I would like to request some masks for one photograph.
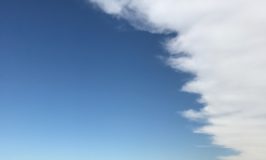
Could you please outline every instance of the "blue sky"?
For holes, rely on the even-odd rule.
[[[178,112],[191,108],[197,109],[201,106],[194,101],[198,96],[178,91],[181,87],[191,76],[171,69],[159,56],[168,56],[161,43],[166,39],[167,35],[152,34],[134,29],[125,22],[105,14],[81,0],[47,0],[43,1],[29,0],[0,1],[0,4],[0,63],[0,159],[11,160],[148,160],[213,160],[215,156],[224,152],[214,147],[209,148],[209,137],[191,133],[197,125],[181,117]]]

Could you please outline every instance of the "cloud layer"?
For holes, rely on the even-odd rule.
[[[205,105],[199,112],[191,110],[186,111],[184,115],[194,120],[203,119],[209,123],[196,131],[202,133],[207,134],[213,137],[213,144],[238,151],[241,154],[220,158],[224,160],[266,160],[266,48],[266,12],[265,8],[266,4],[266,0],[185,0],[91,0],[89,1],[97,5],[107,13],[126,19],[138,27],[153,32],[177,32],[178,36],[169,40],[166,45],[170,54],[169,63],[173,68],[194,74],[196,78],[186,84],[183,89],[188,92],[198,93],[202,96],[199,101]]]

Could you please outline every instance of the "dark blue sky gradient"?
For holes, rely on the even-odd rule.
[[[0,120],[0,159],[11,160],[129,160],[212,160],[219,150],[204,148],[196,146],[208,144],[208,139],[204,136],[192,134],[192,129],[197,126],[182,118],[177,112],[192,108],[197,108],[201,106],[195,102],[196,95],[187,94],[179,91],[180,87],[192,76],[171,70],[158,56],[168,56],[161,44],[168,37],[135,30],[126,23],[113,17],[108,16],[81,0],[0,0]]]

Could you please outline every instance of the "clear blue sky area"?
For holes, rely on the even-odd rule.
[[[0,0],[0,7],[0,160],[7,160],[213,160],[216,155],[222,152],[217,148],[208,148],[209,141],[205,136],[191,133],[198,126],[179,116],[178,112],[191,108],[197,109],[201,106],[194,101],[198,96],[185,93],[179,91],[181,87],[191,76],[180,72],[176,72],[166,65],[164,61],[158,57],[168,55],[161,45],[167,36],[152,34],[141,31],[137,31],[124,22],[113,17],[108,16],[81,0]]]

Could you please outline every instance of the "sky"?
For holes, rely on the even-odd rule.
[[[0,159],[11,160],[156,160],[217,160],[220,156],[224,160],[250,160],[250,156],[255,160],[264,160],[266,125],[265,114],[265,59],[265,21],[263,1],[247,2],[240,0],[211,2],[207,0],[198,1],[194,0],[144,0],[47,0],[43,1],[35,0],[0,0],[0,143]]]
[[[0,159],[11,160],[132,160],[173,160],[184,159],[191,160],[199,158],[206,160],[211,160],[218,154],[227,154],[217,148],[206,149],[204,148],[209,145],[209,137],[194,135],[192,131],[196,124],[190,123],[179,114],[188,107],[201,107],[195,101],[198,95],[192,95],[179,91],[184,82],[192,75],[174,71],[161,59],[168,55],[162,44],[170,35],[152,34],[132,28],[127,22],[108,16],[82,0],[67,0],[61,1],[47,0],[43,1],[29,0],[15,0],[11,1],[0,1],[0,63],[0,142]]]

